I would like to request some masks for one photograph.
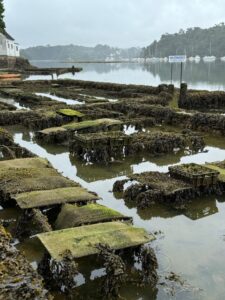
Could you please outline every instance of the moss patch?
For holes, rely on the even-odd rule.
[[[85,202],[97,200],[99,199],[99,197],[83,188],[79,186],[75,187],[61,188],[50,190],[38,191],[34,191],[26,193],[22,193],[17,195],[14,197],[16,201],[20,208],[24,209],[40,207],[53,205],[66,203]]]
[[[80,226],[86,224],[91,224],[109,221],[117,220],[126,219],[126,217],[118,212],[114,210],[98,204],[88,204],[84,206],[80,207],[74,206],[76,205],[67,204],[63,206],[61,211],[56,221],[56,229],[63,229],[75,227]]]
[[[15,168],[4,168],[0,170],[0,180],[1,184],[0,186],[1,200],[6,201],[13,198],[14,199],[16,194],[21,193],[42,190],[50,190],[58,188],[73,187],[78,186],[78,184],[62,176],[55,170],[51,168],[45,168],[43,172],[43,168],[23,168],[19,169]]]
[[[219,181],[225,182],[225,168],[218,166],[220,165],[214,164],[206,164],[207,167],[211,169],[219,172],[220,173],[218,177],[219,179]]]
[[[66,132],[67,130],[65,128],[61,127],[50,127],[52,128],[47,128],[41,131],[39,131],[39,134],[42,134],[47,135],[59,132]]]
[[[55,231],[49,233],[39,234],[37,236],[50,254],[53,259],[62,260],[62,254],[67,250],[71,251],[72,255],[76,258],[97,254],[99,251],[96,246],[98,244],[107,244],[111,248],[116,250],[133,247],[144,244],[154,239],[153,237],[147,234],[147,232],[143,229],[136,228],[120,222],[108,222],[106,223],[102,223],[74,228]]]
[[[0,162],[0,169],[5,168],[48,168],[52,166],[50,164],[46,159],[42,158],[34,157],[36,158],[28,158],[9,160]]]
[[[118,125],[122,124],[122,122],[118,120],[112,119],[98,119],[96,120],[91,120],[80,122],[79,123],[75,122],[65,125],[63,125],[63,128],[70,130],[74,130],[74,131],[82,129],[92,127],[103,126],[110,127],[108,126]]]
[[[64,116],[75,117],[81,118],[85,116],[86,115],[78,111],[71,109],[61,109],[56,112]]]

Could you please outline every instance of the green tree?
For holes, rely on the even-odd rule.
[[[150,45],[142,49],[142,57],[148,58],[149,57],[159,56],[164,57],[171,55],[180,54],[187,54],[187,56],[197,56],[195,55],[206,56],[213,55],[217,57],[221,57],[225,56],[225,26],[224,22],[207,29],[202,29],[198,27],[190,28],[186,30],[181,29],[178,33],[172,34],[166,34],[162,35],[159,41],[155,41]]]
[[[4,5],[3,0],[0,0],[0,30],[2,33],[5,29],[4,14],[5,8],[4,10]]]

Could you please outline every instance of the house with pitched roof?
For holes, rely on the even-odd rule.
[[[20,56],[19,44],[15,42],[14,38],[9,35],[5,30],[4,32],[0,33],[0,56],[18,57]]]

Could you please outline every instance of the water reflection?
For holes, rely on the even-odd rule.
[[[18,110],[31,110],[27,107],[26,106],[26,105],[21,104],[13,99],[0,97],[0,102],[8,104],[13,106]]]
[[[207,197],[204,198],[196,199],[187,205],[187,207],[182,213],[186,216],[192,220],[197,220],[215,214],[219,212],[217,205],[217,199],[216,201],[215,197],[210,197],[206,198]]]
[[[170,83],[171,73],[169,63],[157,63],[151,64],[129,63],[77,63],[76,66],[83,68],[83,71],[74,75],[68,74],[59,75],[59,78],[66,78],[97,81],[122,83],[131,84],[142,84],[155,86],[161,83]],[[217,60],[217,61],[210,63],[204,63],[202,60],[200,63],[188,62],[184,65],[184,81],[188,83],[189,87],[196,89],[221,90],[225,90],[225,62]],[[65,63],[54,61],[30,61],[35,65],[41,67],[72,67],[73,63]],[[179,86],[180,76],[180,66],[175,64],[174,68],[173,79],[176,86]],[[51,79],[51,76],[32,76],[28,79]]]

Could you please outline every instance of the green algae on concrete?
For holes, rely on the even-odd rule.
[[[41,131],[36,132],[35,135],[35,136],[37,139],[46,143],[52,143],[50,144],[58,143],[62,143],[67,141],[69,137],[69,131],[62,127],[50,127],[52,128],[47,128]]]
[[[53,259],[60,260],[63,258],[62,255],[67,250],[71,251],[74,258],[78,258],[96,254],[100,253],[96,245],[99,244],[107,244],[112,249],[116,250],[134,247],[147,243],[154,239],[154,237],[150,235],[143,229],[134,227],[121,222],[107,222],[105,223],[100,223],[92,225],[88,225],[69,229],[59,230],[47,233],[39,234],[37,236],[49,253]]]
[[[87,202],[94,201],[99,199],[99,197],[93,193],[89,192],[85,189],[79,186],[76,187],[60,188],[49,190],[31,191],[33,192],[22,193],[14,196],[14,198],[21,209],[35,208],[66,203]]]
[[[110,119],[104,118],[106,119],[89,120],[81,122],[73,122],[69,124],[65,125],[63,125],[63,128],[74,131],[88,128],[101,126],[110,127],[116,125],[122,125],[122,122],[118,120],[114,119]]]
[[[61,127],[50,127],[52,128],[47,128],[38,132],[40,134],[47,135],[59,132],[67,132],[67,130],[65,128]]]
[[[2,161],[0,163],[0,169],[5,168],[50,168],[51,166],[49,162],[45,159],[43,158],[36,157],[32,158],[26,158],[10,160]]]
[[[60,175],[57,171],[52,168],[20,168],[22,169],[16,168],[2,168],[0,171],[0,183],[1,181],[0,190],[0,197],[1,201],[5,201],[12,200],[18,193],[22,193],[41,190],[50,190],[58,188],[73,187],[79,186],[80,185]]]
[[[74,117],[81,118],[85,116],[86,115],[78,111],[71,109],[59,109],[57,112],[58,114],[69,117]]]
[[[225,182],[225,161],[222,162],[214,163],[207,164],[209,163],[206,164],[207,168],[209,168],[215,171],[219,172],[219,176],[218,177],[219,181],[223,182],[224,184]]]
[[[65,204],[62,209],[56,221],[55,228],[59,230],[69,228],[75,227],[87,224],[91,224],[104,222],[118,220],[131,220],[131,218],[127,217],[116,211],[107,207],[97,204],[88,204],[81,207],[74,205],[69,204]]]

